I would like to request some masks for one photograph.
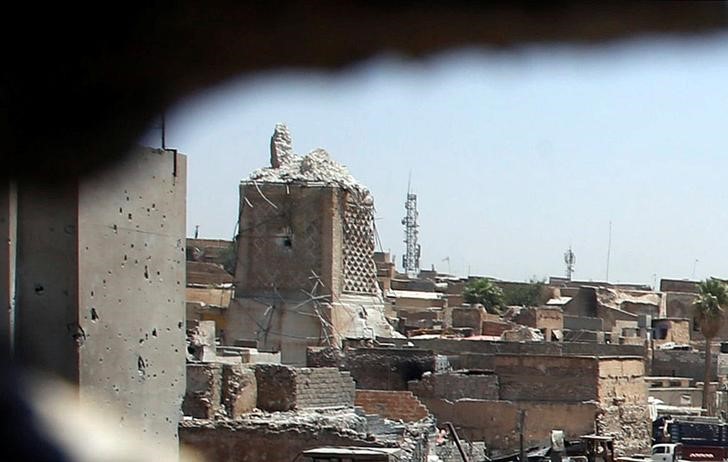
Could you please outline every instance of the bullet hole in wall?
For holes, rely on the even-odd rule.
[[[42,284],[35,284],[34,289],[36,295],[43,295],[45,290]]]
[[[91,320],[95,322],[96,321],[99,319],[98,313],[94,307],[92,307],[91,310]]]

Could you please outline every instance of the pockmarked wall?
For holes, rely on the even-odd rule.
[[[80,397],[101,410],[115,412],[121,425],[140,429],[158,444],[176,450],[180,407],[185,387],[185,292],[186,157],[174,151],[140,147],[109,169],[70,186],[20,185],[18,208],[18,283],[17,350],[20,357],[29,364],[58,375],[79,386]]]

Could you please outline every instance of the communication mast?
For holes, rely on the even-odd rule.
[[[402,258],[402,264],[405,272],[409,278],[415,278],[419,275],[420,261],[420,246],[417,242],[419,225],[418,224],[417,198],[416,194],[411,193],[409,181],[408,186],[407,198],[405,203],[406,215],[401,221],[405,228],[405,238],[404,242],[406,246],[405,254]]]
[[[569,281],[572,279],[572,275],[574,271],[575,263],[575,255],[570,246],[564,254],[564,261],[566,265],[566,276]]]

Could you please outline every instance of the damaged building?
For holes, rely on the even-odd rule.
[[[3,283],[0,287],[0,297],[10,309],[2,321],[13,342],[14,358],[18,363],[62,379],[76,388],[80,404],[111,416],[114,427],[146,435],[156,448],[176,455],[178,446],[178,424],[185,387],[184,351],[185,283],[186,157],[172,149],[140,148],[129,153],[122,161],[92,177],[60,183],[32,184],[19,180],[2,199],[2,236],[13,257],[2,259]]]
[[[377,271],[374,259],[374,205],[371,193],[353,178],[344,167],[331,159],[326,151],[317,149],[304,156],[294,154],[288,129],[279,123],[271,139],[270,167],[254,171],[240,186],[239,233],[237,239],[237,261],[235,273],[235,298],[231,303],[226,322],[227,342],[255,341],[261,350],[281,351],[283,363],[304,365],[307,345],[340,345],[343,338],[368,338],[397,335],[384,317],[384,302],[377,281]]]

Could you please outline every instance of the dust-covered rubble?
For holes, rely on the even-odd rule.
[[[295,154],[293,150],[291,135],[286,125],[278,123],[271,138],[271,166],[253,171],[247,181],[256,182],[289,183],[321,183],[328,186],[338,186],[359,196],[364,200],[371,201],[368,189],[360,183],[351,175],[346,167],[333,160],[324,149],[318,148],[303,156]]]

